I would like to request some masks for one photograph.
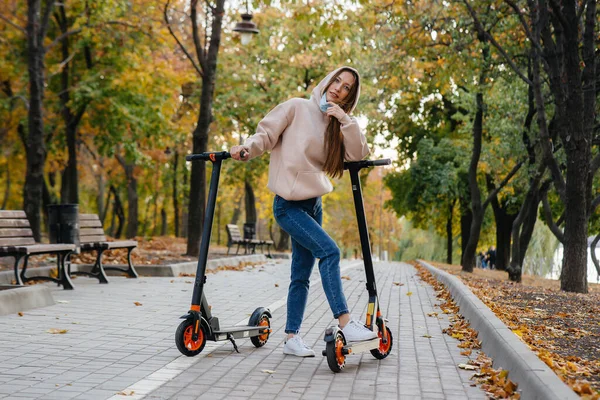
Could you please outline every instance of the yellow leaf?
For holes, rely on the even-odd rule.
[[[69,330],[65,329],[52,328],[50,329],[45,332],[52,334],[64,334],[68,332],[68,331]]]
[[[407,296],[411,296],[413,293],[410,291],[406,293]]]

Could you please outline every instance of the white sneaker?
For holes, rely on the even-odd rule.
[[[365,327],[363,323],[355,320],[351,320],[342,330],[342,331],[347,342],[353,342],[364,341],[374,339],[378,337],[376,333]]]
[[[296,335],[291,338],[286,340],[285,345],[284,343],[283,353],[289,355],[294,355],[300,357],[315,357],[315,352],[306,345],[303,341],[299,335]]]

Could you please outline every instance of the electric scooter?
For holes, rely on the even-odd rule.
[[[369,351],[377,359],[384,359],[390,354],[393,344],[393,337],[390,329],[386,324],[387,320],[382,316],[377,293],[365,212],[359,175],[360,169],[376,166],[390,165],[391,161],[387,158],[379,160],[364,160],[356,162],[344,162],[344,169],[349,171],[351,180],[362,251],[366,276],[366,286],[369,296],[365,326],[378,334],[378,337],[370,340],[358,342],[347,342],[341,329],[337,326],[327,327],[324,338],[326,346],[321,355],[326,356],[329,367],[334,372],[341,372],[345,365],[346,355],[357,354]]]
[[[178,326],[175,335],[175,341],[178,349],[182,354],[190,357],[199,354],[204,348],[207,340],[218,341],[230,340],[238,354],[239,351],[234,339],[249,338],[255,347],[263,347],[267,342],[271,333],[270,322],[272,316],[269,310],[263,307],[255,309],[246,326],[221,327],[218,318],[212,315],[203,289],[206,281],[206,265],[207,261],[220,174],[222,161],[231,158],[230,152],[209,152],[185,156],[187,161],[210,161],[213,165],[200,249],[191,305],[189,312],[181,317],[184,321]]]

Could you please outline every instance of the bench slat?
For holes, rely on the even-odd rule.
[[[5,253],[12,253],[35,254],[44,254],[62,251],[75,250],[76,246],[72,244],[36,244],[38,245],[22,246],[17,245],[15,246],[0,246],[0,254]]]
[[[25,228],[0,228],[0,238],[11,237],[32,237],[33,235],[31,229]]]
[[[99,216],[96,214],[79,214],[79,217],[80,221],[85,220],[98,220],[99,222]]]
[[[21,219],[26,218],[26,214],[24,211],[20,210],[0,210],[0,219],[10,219],[8,218],[17,219]]]
[[[80,237],[84,236],[97,235],[104,235],[104,230],[101,228],[89,228],[85,227],[87,228],[81,228],[80,231]]]
[[[102,242],[106,242],[106,237],[103,235],[92,235],[88,236],[80,236],[80,243],[85,243]]]
[[[100,221],[98,220],[80,220],[79,226],[81,227],[79,228],[102,228],[102,225]]]
[[[29,221],[26,219],[0,219],[0,228],[29,228],[30,226]]]
[[[137,241],[133,241],[123,240],[121,241],[107,242],[108,248],[111,249],[124,248],[135,247],[139,244],[138,243]]]
[[[32,238],[34,237],[26,238],[17,237],[14,237],[10,238],[0,238],[0,246],[16,246],[20,245],[24,246],[29,245],[34,245],[36,241]]]

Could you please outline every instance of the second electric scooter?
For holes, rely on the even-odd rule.
[[[231,340],[235,350],[239,352],[234,339],[241,338],[249,338],[255,347],[263,347],[267,342],[271,332],[270,325],[271,314],[268,309],[261,307],[255,309],[246,326],[221,327],[218,318],[212,315],[203,289],[206,281],[206,266],[210,241],[221,167],[222,161],[231,157],[230,153],[226,152],[208,152],[186,156],[187,161],[211,161],[213,166],[200,248],[199,257],[190,310],[187,314],[182,316],[183,321],[176,330],[175,339],[177,347],[181,353],[187,356],[195,356],[203,350],[207,340],[218,341]]]
[[[388,165],[392,163],[388,158],[378,160],[366,160],[355,162],[344,162],[344,169],[349,170],[353,193],[366,276],[366,286],[369,296],[369,300],[367,308],[365,326],[379,335],[376,339],[358,342],[347,342],[341,329],[337,325],[327,328],[324,339],[326,343],[326,348],[322,353],[327,359],[328,365],[333,372],[340,372],[344,368],[347,355],[370,351],[373,356],[378,359],[385,359],[392,351],[393,339],[391,331],[386,325],[386,321],[381,312],[377,292],[370,245],[359,175],[359,171],[364,168]]]

